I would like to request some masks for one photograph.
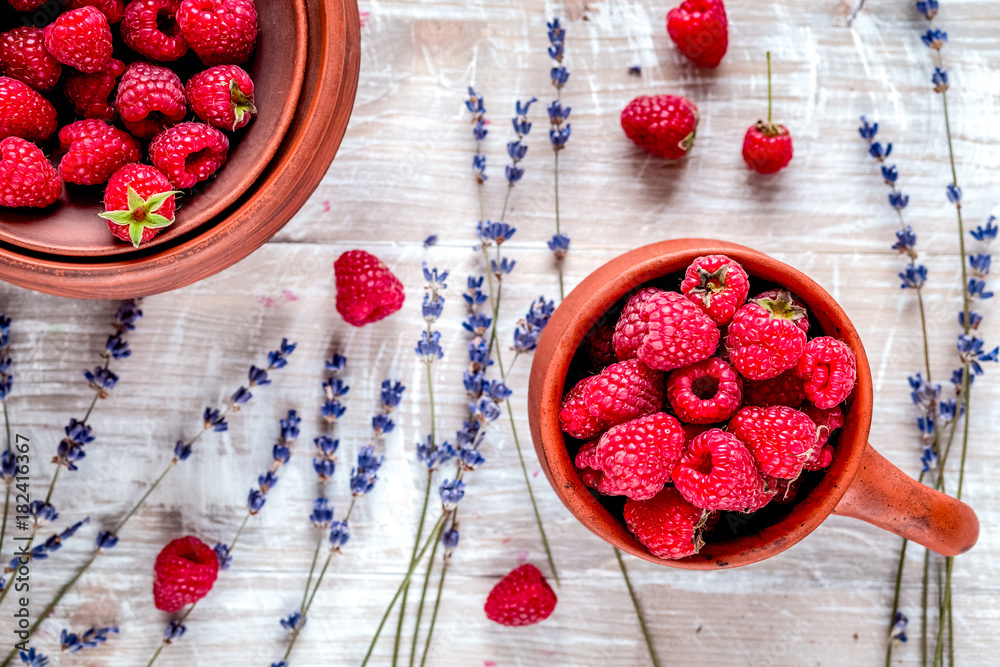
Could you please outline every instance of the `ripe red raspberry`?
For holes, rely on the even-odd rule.
[[[823,446],[827,444],[834,431],[843,426],[845,422],[843,412],[839,406],[823,409],[818,408],[812,403],[807,402],[801,406],[800,411],[807,415],[817,428],[817,446]]]
[[[611,425],[617,425],[629,420],[657,412],[663,404],[664,378],[662,373],[651,369],[637,359],[631,359],[623,362],[614,363],[606,368],[587,385],[584,392],[584,398],[588,411],[596,418]]]
[[[786,289],[780,288],[775,288],[757,294],[751,301],[764,299],[781,302],[779,307],[794,311],[792,319],[795,324],[805,333],[809,332],[810,323],[807,310],[803,302],[795,295]]]
[[[177,21],[187,42],[205,65],[241,64],[247,61],[254,47],[258,29],[258,18],[253,0],[183,0],[177,12]]]
[[[637,352],[638,358],[651,368],[665,371],[686,366],[709,357],[715,352],[720,336],[718,326],[695,305],[678,292],[663,292],[651,296],[643,307],[642,316],[648,320],[648,330]]]
[[[796,408],[805,400],[804,383],[793,368],[773,378],[758,381],[748,380],[744,383],[744,400],[748,405],[759,406],[783,405]]]
[[[109,24],[114,24],[120,22],[123,17],[125,9],[123,0],[70,0],[69,9],[78,9],[85,6],[93,6],[102,12],[105,16]]]
[[[698,424],[708,424],[728,420],[739,408],[742,402],[742,382],[730,365],[721,359],[713,357],[674,371],[670,376],[667,385],[667,396],[674,411],[682,422]]]
[[[229,145],[228,138],[220,131],[203,123],[185,122],[165,129],[154,137],[149,146],[150,160],[155,167],[165,174],[176,188],[189,188],[213,175],[226,162]]]
[[[110,122],[116,118],[117,114],[109,99],[116,85],[118,78],[125,72],[125,65],[122,61],[112,58],[103,70],[90,74],[74,73],[67,76],[64,91],[67,97],[73,105],[76,113],[84,118],[98,119]]]
[[[177,612],[187,605],[198,602],[210,592],[217,578],[219,566],[218,559],[214,551],[199,538],[188,536],[170,541],[161,551],[155,559],[153,593],[156,608],[171,613]]]
[[[627,137],[640,147],[656,156],[671,159],[678,159],[686,155],[694,144],[699,117],[697,107],[690,101],[683,97],[670,95],[657,95],[655,96],[640,96],[631,101],[621,113],[621,125]]]
[[[606,475],[594,467],[597,453],[598,439],[584,445],[578,452],[574,460],[579,476],[585,485],[596,490],[600,493],[606,495],[625,495],[627,488],[616,479]]]
[[[336,309],[348,324],[359,327],[382,319],[398,311],[402,306],[405,298],[402,284],[383,262],[373,255],[361,250],[352,250],[342,254],[334,264],[337,291],[336,298]]]
[[[704,545],[702,534],[710,515],[702,509],[696,507],[683,498],[675,487],[666,487],[653,498],[641,501],[627,500],[624,507],[624,518],[627,526],[634,536],[654,555],[661,558],[674,560],[697,554]]]
[[[681,285],[681,292],[719,325],[728,324],[734,314],[746,301],[749,290],[749,279],[744,269],[735,261],[723,255],[712,255],[697,258],[687,269]]]
[[[619,489],[620,494],[636,500],[650,498],[657,494],[670,479],[671,472],[680,457],[684,447],[684,432],[679,423],[673,416],[660,412],[626,422],[611,428],[601,437],[596,447],[580,461],[583,465],[604,474],[606,487]]]
[[[45,47],[55,59],[84,73],[91,73],[102,70],[111,58],[113,49],[111,32],[107,19],[101,11],[91,6],[85,6],[78,9],[69,10],[57,17],[55,21],[45,27],[43,33]]]
[[[797,322],[805,319],[805,309],[798,305],[788,291],[780,290],[773,299],[761,295],[745,304],[734,316],[729,326],[725,344],[729,351],[731,362],[742,375],[749,379],[760,380],[775,377],[796,365],[806,344],[806,333]]]
[[[184,89],[178,76],[169,69],[138,61],[128,66],[119,84],[116,101],[117,110],[125,124],[132,134],[141,138],[150,138],[166,127],[182,121],[187,111]]]
[[[796,369],[797,374],[805,380],[804,390],[807,398],[821,409],[830,408],[843,402],[850,394],[856,382],[857,377],[855,356],[852,350],[840,340],[825,336],[815,338],[806,344]]]
[[[732,434],[718,429],[711,429],[693,439],[674,469],[672,475],[675,486],[684,498],[697,507],[709,510],[725,510],[743,512],[759,509],[766,487],[752,455],[745,445]]]
[[[597,376],[591,376],[581,380],[564,396],[559,415],[561,430],[571,437],[583,440],[588,440],[596,437],[608,429],[609,425],[593,416],[588,409],[585,399],[586,390],[591,381],[596,380]]]
[[[742,152],[746,164],[755,171],[762,174],[773,174],[785,167],[791,160],[793,156],[793,149],[792,138],[785,126],[772,122],[771,105],[771,77],[770,52],[767,56],[768,80],[768,112],[767,121],[760,120],[746,131]]]
[[[99,215],[107,220],[110,231],[119,239],[132,243],[134,247],[149,241],[165,227],[173,223],[175,219],[175,195],[180,194],[172,190],[168,178],[152,166],[134,163],[123,166],[111,176],[106,187],[104,197],[105,212]]]
[[[591,329],[583,341],[589,362],[596,369],[600,370],[616,361],[613,343],[614,326],[610,324],[600,324]]]
[[[768,485],[774,490],[773,500],[777,503],[784,505],[794,502],[797,498],[801,490],[802,478],[800,477],[794,480],[785,480],[773,478],[767,478]]]
[[[781,479],[794,479],[799,475],[804,465],[813,455],[817,447],[817,427],[804,413],[786,406],[771,406],[765,407],[747,406],[740,410],[730,422],[729,429],[732,434],[741,440],[752,453],[763,474]]]
[[[615,325],[612,337],[612,342],[617,359],[621,361],[632,358],[636,358],[638,350],[648,330],[648,318],[643,316],[644,305],[651,296],[664,292],[658,288],[648,287],[641,289],[630,297],[626,303]]]
[[[31,26],[22,26],[0,34],[0,71],[7,76],[22,81],[36,90],[44,92],[52,89],[56,84],[62,72],[61,64],[45,49],[42,30]]]
[[[59,164],[59,174],[64,181],[84,185],[94,185],[106,182],[116,171],[126,164],[139,161],[140,149],[138,141],[126,132],[96,119],[85,119],[73,123],[62,128],[58,134],[62,150],[66,152]]]
[[[56,202],[62,193],[62,183],[56,171],[39,148],[33,144],[18,137],[8,137],[0,141],[0,206],[9,207],[46,207]]]
[[[23,82],[7,77],[0,77],[0,139],[15,136],[32,141],[43,141],[57,130],[56,111],[52,104],[33,89]]]
[[[182,57],[188,50],[188,45],[181,34],[174,16],[181,0],[132,0],[126,8],[121,28],[122,38],[126,45],[144,57],[159,61],[174,61]]]
[[[504,626],[524,626],[541,622],[550,616],[557,604],[557,597],[539,570],[531,564],[524,564],[509,573],[495,585],[489,594],[484,607],[485,615],[491,620]]]
[[[191,109],[206,123],[228,131],[234,131],[248,124],[257,110],[254,104],[254,85],[249,75],[237,65],[220,65],[194,75],[187,83],[186,92]]]
[[[16,10],[22,12],[34,11],[43,4],[47,0],[8,0],[9,4]]]
[[[723,0],[685,0],[680,6],[670,10],[667,15],[667,32],[680,51],[696,66],[706,68],[714,68],[718,66],[726,53],[728,45],[728,23]]]

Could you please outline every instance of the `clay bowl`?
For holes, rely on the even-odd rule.
[[[686,569],[722,569],[751,564],[780,553],[809,535],[832,513],[854,516],[946,555],[957,555],[973,547],[979,534],[978,518],[968,506],[916,482],[884,459],[868,443],[873,403],[871,374],[865,351],[855,328],[843,310],[825,290],[801,272],[752,249],[715,240],[685,239],[660,242],[634,250],[609,262],[587,277],[557,308],[540,339],[532,367],[528,399],[531,430],[539,460],[556,493],[575,517],[594,533],[620,549],[651,562]],[[845,423],[836,442],[836,454],[831,468],[804,481],[803,491],[792,504],[783,506],[772,504],[747,521],[720,521],[699,554],[680,560],[665,560],[654,556],[630,534],[621,517],[622,499],[599,497],[581,482],[572,460],[577,447],[560,431],[558,415],[569,374],[574,373],[574,358],[586,335],[619,300],[645,283],[657,280],[662,288],[678,289],[680,273],[699,255],[726,254],[740,263],[756,283],[784,285],[804,301],[810,313],[811,335],[819,331],[845,341],[857,356],[858,383],[845,406]],[[663,284],[663,279],[678,273],[678,279]]]
[[[305,41],[280,45],[274,59],[290,59],[304,45],[305,53],[301,91],[284,136],[279,138],[272,158],[261,166],[259,174],[242,194],[223,193],[230,202],[211,207],[221,209],[201,224],[191,224],[167,236],[167,231],[158,236],[159,243],[135,250],[128,245],[122,254],[81,256],[38,251],[0,239],[0,279],[43,292],[78,298],[128,298],[172,290],[208,277],[234,264],[271,238],[303,205],[328,169],[344,135],[354,101],[360,64],[360,27],[357,5],[349,0],[324,0],[306,3],[298,0],[288,5],[305,6]],[[258,0],[262,16],[264,4],[278,0]],[[253,129],[258,117],[246,129]],[[224,172],[233,168],[227,163]]]
[[[230,141],[229,160],[216,175],[180,195],[176,222],[143,246],[149,248],[164,244],[206,223],[233,203],[255,182],[276,152],[294,116],[304,76],[307,51],[307,26],[304,0],[257,0],[260,29],[257,45],[250,61],[244,66],[254,82],[259,111],[249,125],[235,133],[226,133]],[[44,210],[18,209],[0,209],[0,241],[28,250],[66,256],[126,255],[136,251],[133,247],[114,238],[98,214],[104,210],[102,204],[103,186],[84,187],[67,184],[59,203]],[[191,51],[171,66],[185,83],[190,76],[206,68]],[[68,122],[74,117],[58,86],[54,93],[46,95],[60,106],[61,122]],[[58,153],[58,140],[54,135],[43,147],[47,153]],[[140,58],[123,48],[115,56],[128,61]]]

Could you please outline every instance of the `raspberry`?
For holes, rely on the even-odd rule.
[[[763,174],[773,174],[787,166],[793,156],[793,148],[792,137],[784,125],[772,124],[759,121],[754,125],[747,129],[744,140],[742,151],[743,157],[747,165],[756,172]]]
[[[22,12],[34,11],[43,4],[47,0],[8,0],[9,4],[16,10]]]
[[[768,478],[769,485],[774,491],[773,501],[783,505],[793,503],[797,498],[801,490],[802,478],[800,477],[794,480],[784,480],[772,478]]]
[[[126,164],[139,161],[140,155],[139,142],[130,135],[99,120],[88,119],[75,122],[62,128],[58,134],[62,150],[66,152],[59,164],[59,174],[64,181],[84,185],[94,185],[106,182],[114,172]]]
[[[693,145],[699,118],[697,107],[684,97],[669,95],[641,96],[631,101],[621,114],[621,124],[626,136],[641,148],[657,156],[670,159],[677,159],[686,155]]]
[[[829,337],[817,337],[807,343],[796,368],[797,375],[805,380],[804,390],[807,398],[821,409],[831,408],[843,402],[853,390],[857,377],[855,356],[852,350],[842,341]]]
[[[691,504],[673,487],[667,487],[653,498],[641,501],[627,500],[624,507],[624,518],[628,528],[636,538],[641,543],[654,555],[661,558],[674,560],[697,554],[704,545],[702,533],[706,525],[707,513]]]
[[[588,359],[591,365],[597,369],[601,369],[615,362],[616,358],[613,343],[614,327],[609,324],[603,324],[593,327],[585,338],[584,343]]]
[[[660,412],[633,420],[610,428],[600,439],[596,447],[581,459],[582,464],[605,475],[598,481],[610,489],[617,489],[619,493],[635,500],[651,498],[659,492],[669,480],[672,469],[680,457],[684,447],[684,433],[679,423],[673,416]]]
[[[18,137],[8,137],[0,141],[0,206],[11,207],[46,207],[56,202],[62,193],[62,183],[56,171],[39,148],[33,144]]]
[[[78,9],[85,6],[93,6],[102,12],[105,16],[109,24],[114,24],[120,22],[123,17],[125,9],[123,0],[70,0],[69,9]]]
[[[33,89],[21,81],[7,77],[0,77],[0,139],[15,136],[31,141],[43,141],[57,130],[56,111],[52,104]]]
[[[198,602],[210,592],[217,578],[219,566],[218,559],[214,551],[198,538],[190,536],[173,540],[162,549],[155,561],[153,591],[155,605],[157,609],[171,613],[177,612],[187,605]]]
[[[805,400],[804,382],[797,374],[793,368],[775,377],[759,381],[747,380],[744,384],[744,399],[747,404],[762,407],[774,405],[783,405],[796,408]]]
[[[598,441],[594,440],[581,447],[574,460],[579,476],[585,485],[596,490],[600,493],[606,495],[625,495],[627,489],[619,484],[617,480],[609,476],[605,476],[603,472],[593,467],[596,460]]]
[[[731,362],[742,375],[749,379],[760,380],[775,377],[794,366],[798,362],[806,342],[806,335],[798,322],[805,318],[805,310],[795,303],[787,291],[782,290],[777,292],[774,298],[759,296],[746,304],[735,314],[729,328],[725,344],[729,350]]]
[[[718,429],[711,429],[693,439],[674,469],[672,475],[676,488],[685,499],[697,507],[708,510],[753,511],[764,505],[760,502],[766,495],[765,483],[750,451],[735,435]]]
[[[62,72],[61,64],[45,49],[42,30],[27,25],[0,34],[0,71],[7,76],[21,81],[38,91],[49,91],[55,86]]]
[[[398,311],[402,306],[405,298],[402,284],[383,262],[373,255],[361,250],[353,250],[343,253],[334,264],[337,291],[336,298],[336,309],[348,324],[359,327],[382,319]]]
[[[710,357],[716,350],[720,335],[717,325],[696,306],[681,294],[674,292],[663,292],[649,297],[643,308],[642,316],[648,320],[648,330],[637,353],[638,358],[652,368],[664,371],[682,367]]]
[[[729,364],[718,358],[709,358],[673,372],[670,376],[667,385],[667,396],[674,411],[682,422],[698,424],[708,424],[728,420],[740,407],[742,400],[742,383],[739,377]]]
[[[128,66],[122,77],[117,93],[116,106],[127,128],[136,136],[142,138],[150,138],[166,127],[182,121],[186,113],[186,100],[183,86],[178,76],[169,69],[138,61]]]
[[[125,65],[122,61],[112,58],[103,70],[91,74],[75,73],[69,75],[66,80],[64,91],[66,96],[72,103],[77,114],[85,118],[93,118],[110,122],[116,118],[117,114],[109,99],[116,85],[118,78],[125,72]]]
[[[802,331],[808,334],[810,325],[807,309],[802,301],[796,296],[784,288],[775,288],[757,294],[752,300],[760,300],[764,299],[782,302],[781,307],[792,311],[792,320]]]
[[[817,448],[817,427],[804,413],[786,406],[775,406],[763,407],[749,406],[743,408],[734,416],[729,425],[730,432],[742,441],[752,453],[763,474],[781,479],[794,479],[799,475],[805,463],[810,460]]]
[[[581,380],[564,396],[559,415],[561,430],[571,437],[584,440],[588,440],[597,436],[608,429],[609,425],[593,416],[588,409],[584,398],[587,388],[591,381],[596,380],[597,376],[591,376]]]
[[[721,0],[686,0],[678,7],[670,10],[667,15],[667,32],[680,51],[696,66],[706,68],[714,68],[719,65],[728,48],[728,23],[724,5]]]
[[[806,403],[802,408],[802,412],[807,415],[817,428],[817,443],[812,455],[804,464],[803,469],[809,471],[821,470],[827,468],[832,462],[835,452],[833,446],[827,443],[833,432],[844,425],[843,413],[838,405],[827,409],[820,409],[810,403]]]
[[[697,436],[713,428],[711,425],[701,424],[694,424],[682,422],[681,425],[685,435],[685,443],[688,444]]]
[[[663,292],[656,288],[648,287],[639,290],[628,299],[615,325],[612,337],[612,342],[617,359],[621,361],[636,357],[639,348],[648,330],[648,318],[643,317],[643,309],[649,298]]]
[[[746,301],[749,290],[749,279],[743,268],[735,261],[723,255],[712,255],[697,258],[687,269],[680,289],[683,294],[719,325],[728,324],[734,314]]]
[[[106,187],[104,197],[105,212],[99,215],[107,220],[110,231],[119,239],[130,242],[136,247],[150,240],[165,227],[173,223],[176,204],[175,199],[176,194],[166,176],[151,166],[133,163],[123,166],[112,175]]]
[[[254,47],[258,29],[258,18],[253,0],[183,0],[177,11],[177,20],[185,39],[205,65],[238,64],[245,63]]]
[[[155,136],[149,146],[150,160],[156,168],[166,174],[175,188],[189,188],[211,176],[225,163],[229,146],[228,140],[222,132],[210,126],[193,122],[186,122],[167,128]]]
[[[557,603],[557,597],[539,570],[531,564],[524,564],[507,574],[490,592],[484,607],[485,615],[491,620],[504,626],[521,626],[530,625],[543,621],[551,615]]]
[[[188,51],[188,45],[182,36],[175,19],[175,13],[181,0],[131,0],[125,11],[121,30],[123,40],[127,46],[146,58],[159,61],[176,61]]]
[[[229,131],[234,131],[248,124],[257,110],[254,104],[254,85],[249,75],[237,65],[220,65],[194,75],[187,83],[186,92],[189,104],[194,112],[208,124]]]
[[[91,6],[85,6],[78,9],[69,10],[57,17],[55,21],[44,28],[43,33],[45,47],[56,60],[86,74],[102,70],[111,58],[113,49],[111,32],[107,19],[101,11]]]
[[[651,369],[636,358],[610,365],[586,385],[583,396],[589,413],[600,421],[615,425],[659,411],[663,401],[664,379],[662,373]]]

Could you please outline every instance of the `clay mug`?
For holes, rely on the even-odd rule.
[[[722,569],[751,564],[780,553],[809,535],[832,513],[857,518],[894,533],[944,555],[955,556],[971,549],[980,532],[977,516],[969,506],[912,479],[880,455],[868,442],[873,406],[873,389],[869,364],[857,330],[840,306],[821,286],[796,269],[752,249],[720,241],[701,239],[676,239],[644,246],[614,259],[590,274],[557,308],[540,339],[531,370],[528,401],[531,432],[542,467],[557,494],[574,516],[593,532],[621,550],[649,561],[686,569]],[[814,326],[850,345],[857,358],[857,386],[848,402],[832,465],[804,497],[797,498],[784,516],[754,531],[708,542],[696,555],[674,561],[653,556],[580,480],[557,418],[571,361],[586,335],[614,303],[646,282],[683,271],[697,256],[723,253],[740,263],[751,276],[785,286],[804,301]]]

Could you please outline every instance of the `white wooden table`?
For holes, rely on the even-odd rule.
[[[63,665],[141,666],[157,645],[168,616],[152,608],[152,560],[166,541],[187,534],[228,541],[242,517],[246,493],[269,459],[280,415],[293,406],[305,416],[298,451],[264,511],[249,524],[234,564],[188,621],[188,635],[164,653],[158,665],[269,665],[283,650],[285,634],[277,621],[298,605],[315,538],[306,521],[315,492],[309,453],[318,431],[322,362],[334,348],[349,356],[347,413],[339,429],[343,453],[332,496],[340,514],[347,501],[347,476],[353,454],[366,441],[381,379],[395,377],[408,386],[377,489],[354,510],[352,539],[321,592],[293,658],[296,666],[358,664],[404,569],[415,527],[422,476],[414,461],[414,444],[428,429],[423,370],[412,352],[420,327],[420,261],[453,271],[452,291],[441,327],[447,355],[434,369],[441,431],[453,431],[465,410],[461,374],[465,359],[459,292],[467,274],[481,270],[472,245],[477,206],[469,169],[473,146],[462,102],[469,82],[485,95],[490,118],[488,210],[496,217],[504,187],[502,172],[514,100],[539,95],[524,179],[515,190],[509,220],[519,228],[508,248],[519,264],[505,287],[501,339],[508,342],[515,321],[538,293],[558,294],[547,238],[553,233],[552,160],[543,105],[551,96],[544,21],[556,11],[567,17],[573,136],[561,162],[563,226],[574,243],[565,269],[570,286],[620,252],[657,239],[700,235],[754,246],[807,272],[838,298],[859,329],[872,362],[876,391],[872,442],[894,463],[916,475],[920,450],[905,376],[921,368],[915,303],[897,287],[902,259],[890,250],[897,222],[855,126],[861,113],[877,118],[894,152],[931,279],[926,289],[937,378],[951,374],[960,282],[954,215],[943,194],[949,178],[939,98],[928,89],[931,67],[918,35],[924,24],[907,0],[869,0],[848,27],[848,0],[730,1],[731,47],[718,71],[698,72],[684,62],[664,34],[666,3],[626,0],[561,5],[527,0],[440,1],[374,0],[365,4],[362,75],[354,116],[339,156],[310,202],[276,238],[237,266],[197,285],[148,299],[117,389],[94,413],[95,440],[78,473],[63,476],[54,498],[66,523],[90,515],[92,524],[35,570],[35,613],[89,555],[94,535],[118,519],[170,457],[174,440],[197,430],[201,411],[243,383],[247,366],[286,336],[300,344],[291,361],[221,436],[211,434],[123,532],[120,545],[85,577],[37,634],[37,647]],[[881,662],[899,538],[852,520],[834,516],[806,541],[767,562],[731,572],[679,571],[628,559],[663,665],[873,665]],[[431,659],[433,665],[647,665],[646,651],[611,548],[574,522],[540,474],[532,479],[563,579],[556,613],[540,626],[507,630],[486,621],[480,609],[497,578],[526,559],[544,568],[544,558],[510,436],[503,420],[487,446],[488,463],[470,479],[460,544],[451,568]],[[2,285],[0,303],[12,318],[16,381],[10,408],[16,431],[29,436],[36,452],[36,489],[46,486],[62,426],[90,401],[80,370],[97,362],[116,303],[69,301]],[[955,144],[968,221],[980,223],[994,206],[999,162],[995,64],[1000,60],[1000,6],[987,1],[953,0],[943,4],[939,25],[947,31]],[[955,562],[954,602],[957,661],[963,665],[994,665],[1000,645],[1000,558],[997,433],[997,369],[976,383],[966,497],[979,511],[984,532],[976,549]],[[690,96],[703,115],[695,149],[680,163],[648,159],[623,138],[618,113],[637,94],[670,92]],[[361,330],[347,326],[334,311],[333,259],[358,246],[384,259],[407,285],[407,305],[392,318]],[[744,130],[766,111],[765,50],[774,60],[775,114],[794,134],[796,155],[789,169],[769,179],[749,173],[739,154]],[[903,595],[912,641],[896,653],[899,664],[919,664],[919,549],[911,549]],[[119,624],[123,633],[101,649],[58,657],[58,633],[64,626],[79,632],[95,624]],[[528,363],[513,371],[518,432],[528,441],[525,401]],[[987,304],[982,335],[996,343],[1000,313]],[[386,633],[372,664],[388,665],[392,632]],[[0,624],[5,648],[12,619],[4,612]],[[441,237],[437,247],[421,247],[431,232]]]

